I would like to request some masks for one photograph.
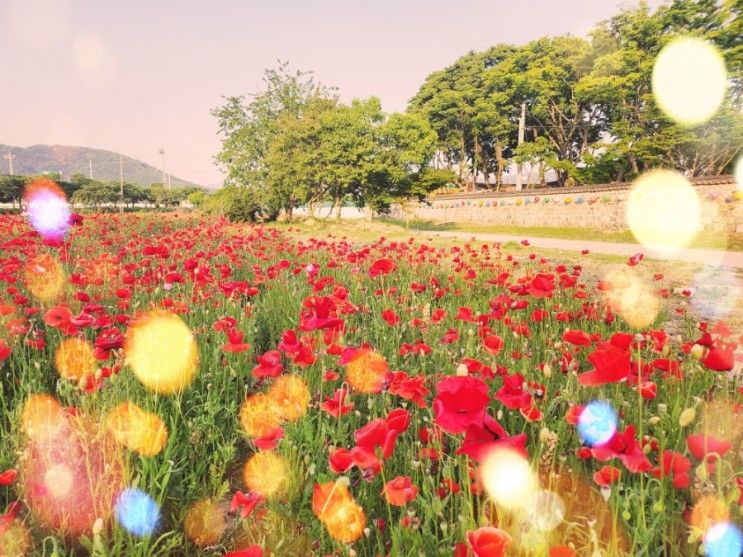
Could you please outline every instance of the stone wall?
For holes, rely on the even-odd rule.
[[[451,194],[431,198],[421,203],[408,203],[404,206],[393,206],[392,216],[401,219],[409,218],[437,222],[454,222],[529,227],[565,227],[610,230],[626,229],[625,208],[630,186],[623,184],[593,187],[573,188],[569,191],[542,189],[523,192],[496,193]],[[733,179],[718,179],[706,184],[697,182],[695,187],[702,202],[703,220],[706,230],[725,229],[730,232],[743,233],[743,198],[737,190]]]

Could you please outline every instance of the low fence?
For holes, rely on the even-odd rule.
[[[617,230],[626,228],[625,207],[631,184],[620,183],[570,188],[546,188],[498,193],[492,192],[477,192],[439,195],[420,203],[409,203],[392,207],[392,216],[401,219],[409,218],[437,222],[454,222],[526,227],[558,227],[585,228],[601,230]],[[702,201],[703,221],[707,228],[713,230],[718,228],[743,234],[743,203],[732,176],[692,179]]]

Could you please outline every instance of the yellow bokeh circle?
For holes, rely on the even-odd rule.
[[[183,390],[190,385],[197,372],[199,360],[198,346],[190,330],[180,317],[173,313],[162,311],[154,311],[135,321],[129,328],[125,345],[126,361],[142,384],[147,388],[159,394],[172,394]]]
[[[277,496],[283,493],[287,485],[288,477],[288,470],[285,460],[279,455],[270,451],[265,452],[259,452],[250,457],[246,463],[244,469],[244,480],[246,485],[250,490],[258,493],[267,498]]]
[[[215,544],[220,540],[226,528],[226,524],[224,512],[217,502],[210,500],[202,500],[193,504],[189,509],[186,514],[184,522],[184,527],[187,537],[195,544],[202,547]]]
[[[24,269],[24,278],[26,286],[31,294],[37,299],[43,302],[51,302],[60,297],[65,284],[65,274],[61,264],[57,259],[49,254],[43,254],[30,259],[27,263]]]
[[[55,354],[55,366],[60,376],[66,379],[78,381],[96,372],[97,367],[97,363],[92,345],[86,340],[74,337],[63,339],[58,347]]]
[[[708,42],[692,37],[682,37],[673,40],[662,49],[655,62],[652,77],[652,88],[657,104],[668,117],[682,125],[693,126],[706,122],[715,114],[724,98],[727,85],[727,72],[724,60],[718,49]]]
[[[671,255],[688,246],[702,229],[702,220],[701,201],[693,186],[680,174],[667,170],[655,170],[644,174],[635,181],[629,194],[626,205],[626,222],[640,244],[659,255]]]
[[[160,453],[168,439],[168,429],[160,417],[143,409],[132,402],[125,402],[118,405],[109,413],[106,424],[117,442],[132,451],[136,452],[145,457],[151,457]]]

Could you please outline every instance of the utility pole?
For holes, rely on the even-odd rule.
[[[171,174],[172,173],[168,172],[167,177],[167,185],[168,189],[171,189]]]
[[[159,152],[162,156],[162,177],[163,187],[167,189],[167,186],[165,174],[165,152],[164,148],[159,148]]]
[[[89,156],[89,177],[92,181],[93,177],[93,171],[92,162],[92,158],[93,157]]]
[[[9,175],[13,176],[14,174],[13,163],[13,159],[17,156],[11,153],[11,151],[7,151],[9,152],[3,157],[8,160],[9,168]]]
[[[518,131],[518,145],[520,145],[524,142],[525,128],[526,104],[524,101],[521,105],[521,112],[519,120]],[[516,190],[522,190],[523,186],[522,181],[522,164],[517,165]]]
[[[124,203],[124,193],[123,170],[123,159],[122,155],[119,156],[120,178],[120,191],[121,203],[120,212],[123,213]]]

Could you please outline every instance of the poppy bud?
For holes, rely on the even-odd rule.
[[[694,421],[696,416],[696,412],[694,408],[690,407],[683,410],[679,417],[679,425],[683,428],[687,426]]]

